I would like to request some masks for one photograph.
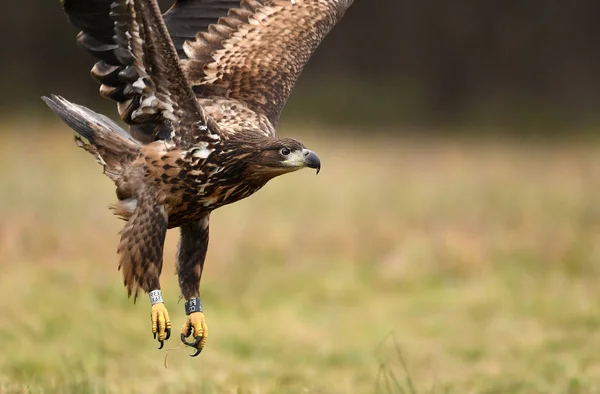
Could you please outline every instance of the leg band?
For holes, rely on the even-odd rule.
[[[186,315],[190,315],[191,313],[198,312],[203,312],[201,300],[198,298],[193,298],[185,302],[184,307],[185,305],[185,311]]]
[[[149,291],[149,296],[151,304],[153,305],[157,303],[162,303],[164,302],[162,296],[161,290],[154,290],[150,292]]]

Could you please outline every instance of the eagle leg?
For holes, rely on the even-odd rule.
[[[128,290],[128,294],[137,297],[139,290],[147,292],[150,298],[152,331],[154,338],[159,341],[161,350],[165,340],[169,339],[171,324],[162,296],[159,277],[162,269],[163,257],[163,249],[168,223],[168,216],[164,206],[155,204],[156,199],[151,190],[144,190],[138,195],[136,208],[121,233],[121,239],[118,250],[120,257],[120,268],[123,272],[125,284]]]
[[[196,352],[192,356],[194,357],[200,354],[205,345],[208,333],[204,315],[202,309],[202,305],[199,297],[200,291],[199,287],[208,245],[209,231],[209,216],[207,213],[203,218],[196,222],[181,226],[181,234],[177,262],[177,268],[181,293],[185,300],[185,310],[187,317],[186,321],[181,331],[181,341],[186,345],[195,348]],[[187,342],[185,339],[192,336],[192,342]]]

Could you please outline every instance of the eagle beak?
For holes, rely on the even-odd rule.
[[[321,167],[321,163],[319,157],[313,152],[307,149],[303,149],[304,158],[304,162],[307,167],[312,168],[317,170],[316,173],[318,174],[320,171]]]

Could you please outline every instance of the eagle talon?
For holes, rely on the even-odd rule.
[[[191,357],[195,357],[199,355],[202,351],[202,349],[197,349],[196,353],[189,355]]]
[[[164,345],[164,341],[169,339],[171,330],[171,323],[168,312],[166,308],[162,302],[152,305],[151,317],[152,327],[152,331],[154,339],[157,339],[160,345],[157,349],[162,349]]]
[[[190,347],[196,349],[196,352],[189,356],[194,357],[198,356],[203,349],[205,345],[208,334],[208,331],[203,312],[194,312],[187,316],[187,319],[180,333],[181,342]],[[185,339],[193,334],[193,341],[189,342]]]
[[[186,338],[182,338],[182,341],[185,345],[196,348],[197,346],[203,338],[203,336],[202,336],[195,338],[194,342],[186,342],[188,341],[184,339]]]

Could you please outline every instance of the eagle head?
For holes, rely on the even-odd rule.
[[[255,163],[252,163],[257,167],[262,167],[263,171],[273,172],[277,175],[298,170],[306,167],[316,169],[318,174],[321,167],[320,159],[315,153],[308,149],[299,141],[289,138],[272,139],[268,144],[264,144],[257,154]]]
[[[253,151],[246,159],[249,172],[256,177],[271,179],[272,178],[290,172],[296,171],[303,168],[312,168],[317,170],[317,175],[320,170],[321,164],[319,157],[313,152],[305,147],[303,144],[296,140],[288,138],[279,138],[275,139],[271,138],[258,146]]]

